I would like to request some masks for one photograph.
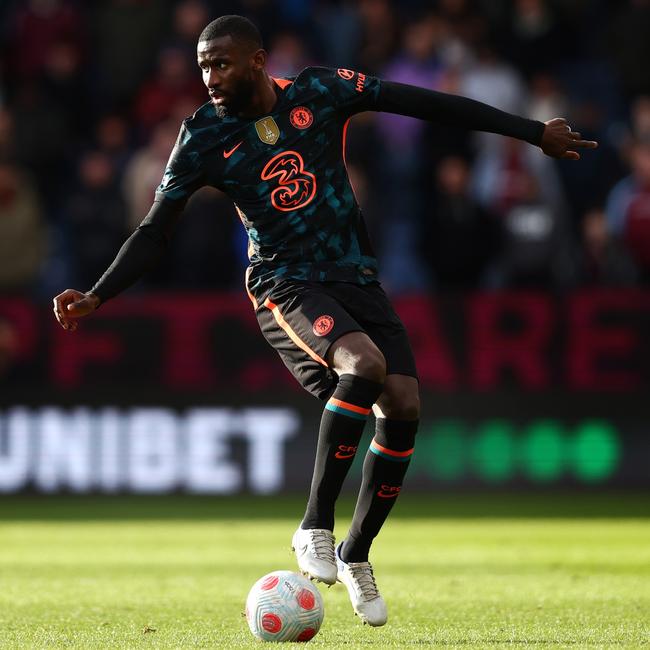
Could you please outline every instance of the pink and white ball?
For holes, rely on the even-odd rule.
[[[274,571],[260,578],[252,587],[246,600],[246,616],[249,627],[253,635],[264,641],[308,641],[318,633],[324,617],[324,608],[322,598],[317,588],[307,579],[301,575],[290,571]]]

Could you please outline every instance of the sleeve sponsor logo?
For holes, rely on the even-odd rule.
[[[354,76],[358,74],[355,90],[360,93],[363,92],[365,84],[366,79],[366,75],[360,72],[358,73],[354,71],[348,69],[338,68],[337,73],[342,79],[347,80],[352,80]]]

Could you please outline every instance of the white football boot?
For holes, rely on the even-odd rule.
[[[340,556],[341,543],[336,549],[337,577],[347,588],[355,614],[365,623],[371,626],[383,626],[387,621],[387,608],[385,602],[379,592],[374,578],[372,566],[369,562],[355,562],[345,563]]]
[[[337,567],[334,552],[334,543],[335,539],[331,531],[324,529],[304,529],[298,528],[292,537],[292,550],[295,551],[299,569],[302,573],[310,578],[332,585],[337,581]]]

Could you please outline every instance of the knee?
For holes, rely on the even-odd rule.
[[[394,420],[402,420],[407,421],[418,420],[420,416],[420,404],[419,393],[416,387],[409,385],[394,386],[385,385],[385,389],[377,403],[377,408],[376,413],[378,417]]]
[[[386,378],[386,362],[382,353],[366,334],[354,332],[344,336],[334,344],[328,354],[328,361],[332,369],[339,375],[350,374],[383,384]]]
[[[357,375],[376,382],[383,384],[386,377],[386,362],[382,353],[376,348],[369,348],[357,357],[353,366],[351,374]]]

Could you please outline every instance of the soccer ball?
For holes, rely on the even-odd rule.
[[[252,587],[247,598],[245,611],[248,624],[253,635],[264,641],[307,641],[314,637],[319,630],[324,617],[324,608],[322,598],[317,588],[307,579],[301,575],[290,571],[274,571],[260,578]]]

